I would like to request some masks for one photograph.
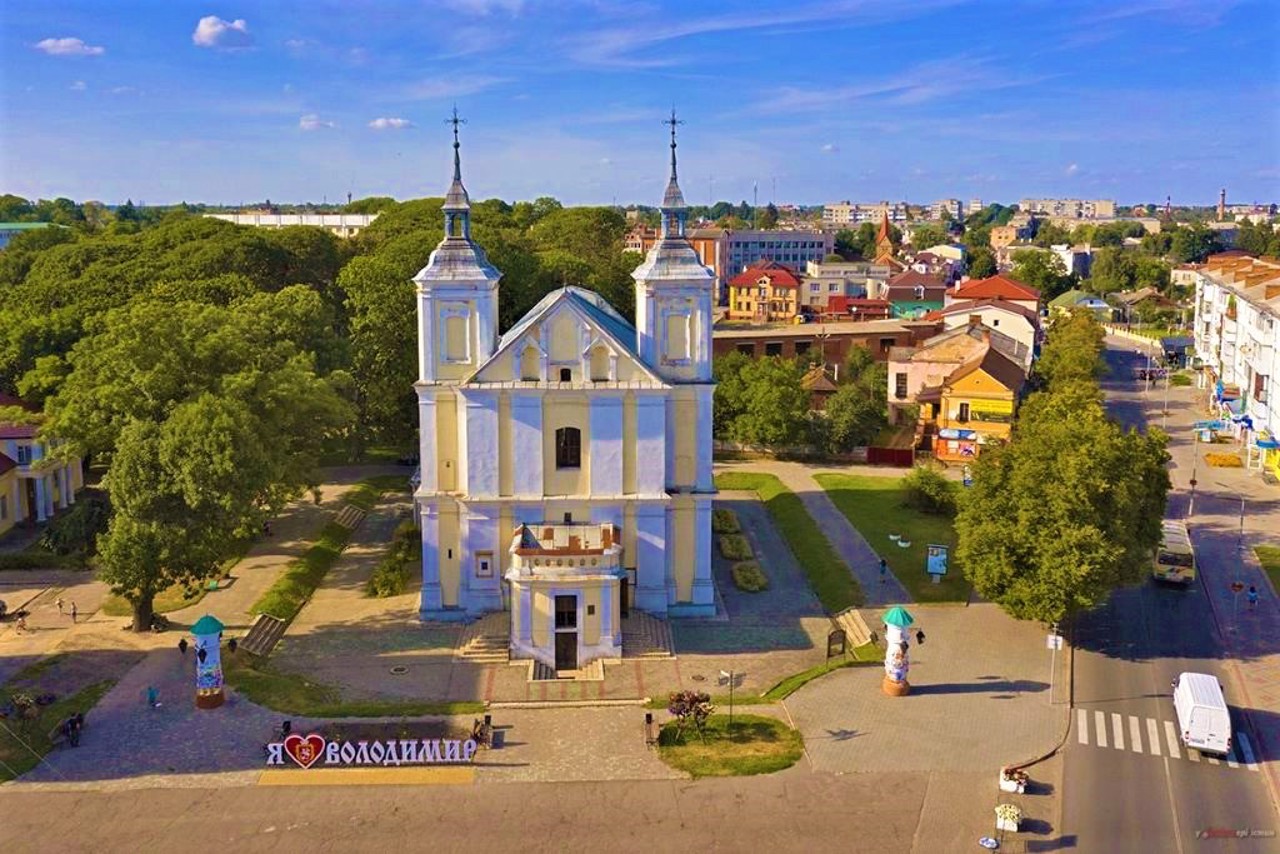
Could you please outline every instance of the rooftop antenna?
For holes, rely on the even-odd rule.
[[[758,182],[753,180],[753,193],[752,216],[752,227],[754,231],[757,227],[758,221],[758,215],[757,211],[758,207]]]

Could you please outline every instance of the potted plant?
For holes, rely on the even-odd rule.
[[[1025,771],[1004,767],[1001,771],[999,779],[999,787],[1001,791],[1020,794],[1025,793],[1025,789],[1028,781],[1028,776]]]
[[[996,818],[996,830],[1005,831],[1017,832],[1019,827],[1022,816],[1021,810],[1018,806],[1011,804],[1000,804],[995,808]]]

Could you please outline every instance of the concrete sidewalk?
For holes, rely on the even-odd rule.
[[[715,465],[716,472],[741,471],[756,471],[777,476],[787,488],[799,496],[806,509],[826,535],[833,547],[862,587],[867,608],[915,601],[890,569],[885,580],[881,580],[879,569],[880,556],[835,505],[813,476],[819,473],[848,474],[852,473],[901,478],[904,474],[902,470],[877,467],[827,467],[775,460],[754,460],[739,462],[722,462]]]

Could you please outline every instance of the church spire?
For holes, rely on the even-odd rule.
[[[684,122],[679,120],[673,107],[670,118],[662,122],[670,126],[671,142],[670,141],[671,155],[669,181],[665,191],[661,208],[662,214],[662,238],[685,238],[686,206],[677,180],[676,127]]]
[[[444,121],[453,126],[454,172],[452,182],[442,206],[445,216],[445,238],[453,238],[470,239],[469,198],[462,181],[460,159],[459,125],[467,123],[465,119],[460,118],[455,104],[451,117]]]

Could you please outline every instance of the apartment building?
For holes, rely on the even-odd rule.
[[[801,309],[808,309],[820,313],[828,311],[832,297],[857,298],[878,296],[890,278],[890,267],[865,261],[851,262],[825,262],[810,261],[805,266],[803,274],[800,278],[801,286],[799,302]]]
[[[1074,219],[1116,218],[1116,204],[1114,200],[1100,199],[1091,200],[1069,199],[1023,199],[1018,203],[1021,212]]]
[[[1210,388],[1224,418],[1229,418],[1238,436],[1247,439],[1247,465],[1256,471],[1265,467],[1280,476],[1280,410],[1275,385],[1280,372],[1280,261],[1235,254],[1212,255],[1197,273],[1194,336],[1196,356],[1202,361],[1201,387]]]
[[[866,222],[880,223],[887,214],[890,221],[895,223],[907,221],[908,207],[905,202],[892,203],[885,201],[874,203],[855,203],[847,201],[825,204],[823,212],[823,227],[846,228]]]
[[[834,252],[835,234],[816,231],[745,230],[725,232],[726,275],[730,278],[760,261],[771,260],[795,269],[802,269],[810,261],[820,262]],[[698,236],[702,230],[695,230],[692,241],[696,248]]]
[[[957,220],[963,219],[964,213],[963,203],[958,199],[942,199],[931,204],[929,208],[929,218],[932,220],[938,220],[942,219],[944,213],[948,214],[952,219]]]
[[[368,226],[377,218],[378,214],[280,214],[265,212],[250,212],[230,214],[205,214],[206,217],[219,219],[241,225],[263,228],[279,229],[296,226],[310,226],[322,228],[340,237],[352,237]]]

